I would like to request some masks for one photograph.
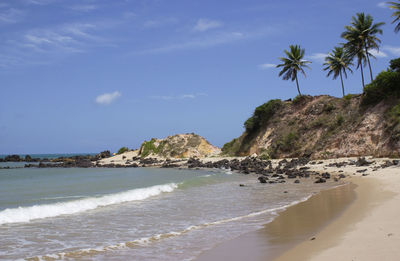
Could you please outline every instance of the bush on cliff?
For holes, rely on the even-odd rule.
[[[118,151],[117,153],[118,155],[128,151],[130,150],[126,147],[121,147]]]
[[[365,86],[363,95],[362,100],[362,106],[374,105],[378,103],[383,100],[390,99],[396,99],[400,98],[400,59],[394,59],[396,60],[391,60],[390,64],[390,68],[386,71],[381,72],[376,78],[376,79],[369,84]]]
[[[247,133],[250,134],[256,132],[261,127],[266,124],[269,120],[274,114],[281,106],[283,102],[279,99],[273,99],[275,100],[271,100],[256,108],[253,114],[249,119],[245,121],[244,126],[246,130]]]

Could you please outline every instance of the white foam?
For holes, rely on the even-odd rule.
[[[120,249],[133,248],[137,246],[147,246],[152,243],[168,238],[172,237],[176,237],[190,232],[194,230],[199,230],[207,227],[224,224],[230,222],[239,221],[243,219],[255,217],[263,214],[270,213],[277,216],[277,213],[291,206],[307,200],[312,196],[310,195],[296,201],[292,202],[286,205],[270,209],[261,210],[261,211],[254,212],[241,216],[229,218],[201,224],[188,226],[184,229],[180,231],[173,231],[160,234],[152,235],[154,236],[140,238],[132,241],[101,247],[76,250],[72,252],[68,253],[49,254],[42,256],[34,257],[40,260],[45,260],[49,257],[57,257],[57,259],[62,259],[66,256],[84,256],[88,254],[92,255],[98,253],[98,254],[104,252],[108,251],[112,251]]]
[[[32,220],[53,217],[68,214],[73,214],[84,211],[91,210],[101,207],[125,202],[143,200],[150,197],[158,195],[165,192],[171,192],[179,186],[174,183],[168,183],[170,184],[158,185],[145,188],[140,188],[114,194],[111,194],[99,197],[90,197],[78,200],[50,204],[36,205],[28,207],[21,207],[9,209],[6,209],[0,212],[0,225],[9,223],[28,222]]]

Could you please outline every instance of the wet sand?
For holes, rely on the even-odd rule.
[[[322,160],[321,164],[309,165],[311,170],[328,172],[338,174],[346,174],[349,185],[321,192],[304,202],[291,207],[284,211],[273,221],[260,230],[246,234],[235,239],[221,244],[199,256],[198,260],[238,260],[255,261],[262,260],[287,261],[296,260],[327,261],[348,260],[377,261],[375,260],[395,261],[400,260],[400,166],[395,166],[384,168],[379,167],[389,159],[368,158],[374,163],[368,166],[359,166],[349,165],[339,168],[327,165],[330,163],[346,161],[350,158]]]
[[[196,261],[223,260],[230,260],[234,261],[245,260],[252,260],[256,261],[260,260],[272,260],[284,252],[305,240],[313,237],[318,231],[340,215],[355,200],[356,196],[354,189],[356,186],[353,184],[348,184],[320,192],[309,199],[296,205],[290,207],[281,213],[270,223],[266,224],[264,228],[254,232],[248,233],[237,238],[223,243],[210,250],[205,252],[196,259]]]

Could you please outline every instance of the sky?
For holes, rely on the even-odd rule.
[[[384,22],[381,48],[372,64],[374,75],[387,68],[390,59],[400,57],[400,33],[394,33],[392,12],[384,2],[372,0],[238,0],[36,0],[0,0],[0,154],[99,152],[105,150],[117,151],[120,147],[138,148],[143,141],[154,137],[161,138],[179,133],[198,133],[215,145],[220,146],[243,133],[243,123],[252,113],[256,107],[271,99],[288,99],[297,96],[296,83],[278,78],[279,70],[275,66],[291,43],[305,48],[306,59],[312,62],[306,76],[298,76],[302,94],[341,96],[340,81],[327,78],[322,66],[326,54],[342,41],[340,35],[356,13],[363,12],[373,15],[375,22]],[[362,93],[360,70],[355,70],[345,81],[346,93]]]

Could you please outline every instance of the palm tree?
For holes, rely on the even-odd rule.
[[[335,79],[339,76],[340,76],[342,88],[343,97],[345,96],[343,80],[343,78],[342,73],[347,79],[347,74],[346,70],[347,70],[351,72],[353,71],[348,67],[352,65],[353,65],[349,56],[345,52],[343,47],[335,47],[332,53],[329,53],[325,60],[324,66],[327,66],[323,69],[326,70],[324,71],[329,70],[327,76],[328,78],[332,73],[333,75],[333,79]]]
[[[285,53],[287,57],[283,57],[279,58],[283,63],[276,66],[277,68],[279,67],[283,67],[282,71],[279,73],[279,77],[283,75],[283,80],[287,80],[291,79],[292,81],[296,80],[297,89],[300,96],[302,95],[299,88],[298,79],[297,74],[299,71],[305,75],[306,75],[304,70],[303,67],[305,67],[309,68],[308,63],[312,63],[309,61],[303,60],[305,51],[305,49],[301,49],[300,45],[289,45],[290,51],[284,50]]]
[[[382,34],[382,29],[379,28],[385,24],[382,22],[373,24],[373,19],[371,15],[366,15],[363,13],[357,13],[356,17],[352,16],[352,21],[350,26],[345,26],[346,31],[342,33],[341,37],[348,41],[345,45],[346,50],[350,50],[349,54],[352,58],[361,56],[361,52],[364,52],[369,67],[371,80],[372,82],[373,78],[372,71],[369,57],[371,56],[369,50],[375,49],[379,50],[379,43],[381,43],[380,39],[375,35]],[[360,64],[357,65],[360,66]]]
[[[394,11],[392,15],[392,16],[396,18],[392,21],[392,24],[398,22],[395,28],[395,31],[396,33],[400,31],[400,0],[398,3],[394,2],[389,2],[390,6],[388,6],[392,9],[394,9]]]

